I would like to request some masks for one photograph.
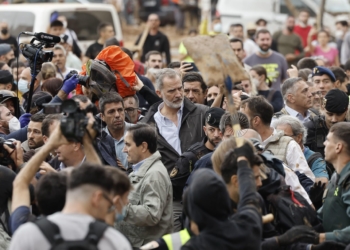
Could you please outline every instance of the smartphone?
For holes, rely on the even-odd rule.
[[[198,68],[196,67],[195,63],[191,62],[182,62],[182,65],[187,64],[187,65],[191,65],[193,67],[191,69],[187,69],[186,72],[199,72]]]

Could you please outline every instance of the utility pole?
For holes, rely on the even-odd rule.
[[[322,29],[323,27],[323,17],[325,9],[326,0],[322,0],[320,6],[319,15],[317,17],[317,26],[318,30]]]

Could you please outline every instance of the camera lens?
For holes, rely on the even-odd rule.
[[[62,108],[62,112],[68,113],[72,113],[76,112],[78,108],[79,108],[77,103],[73,100],[66,100],[62,103],[61,110]]]

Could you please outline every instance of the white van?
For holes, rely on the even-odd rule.
[[[246,26],[249,23],[255,23],[260,17],[268,21],[268,28],[272,33],[283,27],[287,16],[291,14],[285,3],[285,0],[219,0],[217,6],[218,11],[223,25],[223,29],[225,32],[229,30],[230,25],[236,23],[241,23]],[[330,27],[331,30],[334,30],[336,19],[338,15],[349,15],[350,7],[348,0],[327,0],[326,3],[323,22],[325,26]],[[316,20],[316,16],[319,11],[321,0],[291,0],[291,3],[295,6],[297,10],[306,9],[309,11],[311,17],[310,20],[310,25],[314,24]]]
[[[113,24],[116,35],[116,38],[123,44],[123,39],[122,32],[118,16],[114,7],[108,4],[85,4],[65,3],[58,4],[50,3],[36,4],[19,4],[1,5],[0,10],[0,20],[6,20],[9,24],[11,34],[17,38],[18,34],[23,31],[36,32],[47,32],[50,22],[51,14],[56,11],[61,15],[66,16],[68,23],[68,27],[76,32],[79,40],[79,45],[82,51],[85,52],[88,46],[98,39],[97,28],[100,22],[107,22]]]

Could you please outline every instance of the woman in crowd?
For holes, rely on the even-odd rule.
[[[310,32],[309,34],[308,41],[308,45],[310,49],[310,54],[311,52],[312,56],[322,57],[326,62],[325,61],[327,67],[334,66],[338,66],[340,65],[339,60],[339,54],[338,49],[329,45],[330,37],[328,32],[324,30],[322,30],[317,33],[317,45],[313,45],[312,40],[312,36],[314,32]]]
[[[251,68],[250,73],[252,80],[252,84],[256,86],[258,93],[258,95],[261,95],[265,97],[270,103],[273,107],[274,108],[274,112],[279,112],[283,107],[283,98],[281,92],[270,89],[272,83],[271,82],[267,76],[267,74],[266,69],[262,66],[258,65]]]

